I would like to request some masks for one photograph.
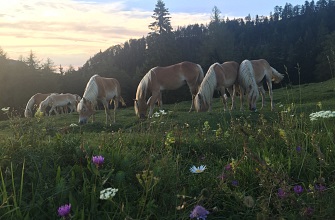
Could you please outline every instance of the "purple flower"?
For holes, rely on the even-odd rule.
[[[297,185],[295,186],[294,187],[294,192],[297,194],[301,194],[303,191],[304,190],[302,186],[301,185]]]
[[[278,191],[277,196],[278,194],[278,197],[282,199],[282,198],[286,197],[286,192],[281,188],[279,188]]]
[[[100,156],[93,156],[92,158],[92,162],[98,167],[102,165],[104,162],[104,157]]]
[[[58,215],[62,217],[67,217],[70,213],[71,208],[71,204],[66,204],[64,205],[59,207],[58,210]]]
[[[238,181],[237,180],[233,180],[232,183],[233,186],[238,186]]]
[[[303,215],[306,216],[311,217],[313,215],[314,211],[314,209],[310,207],[309,207],[305,208],[305,210],[303,211]]]
[[[225,166],[225,170],[228,170],[226,171],[231,170],[232,166],[231,168],[231,164],[229,164]]]
[[[301,146],[297,146],[296,149],[296,150],[299,154],[302,150]]]
[[[191,213],[190,216],[190,218],[197,218],[199,220],[199,219],[206,220],[207,216],[209,213],[204,207],[197,205]]]
[[[325,189],[326,191],[326,186],[325,186],[321,184],[316,184],[315,186],[315,190],[319,191],[320,192],[324,191]]]

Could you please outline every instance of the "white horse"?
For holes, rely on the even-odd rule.
[[[77,103],[78,103],[78,95],[68,93],[66,94],[52,94],[50,95],[44,100],[40,103],[39,110],[44,113],[46,113],[46,109],[48,106],[51,107],[48,113],[50,116],[53,111],[56,115],[59,114],[57,110],[57,108],[59,108],[63,109],[63,107],[67,107],[70,109],[70,113],[74,111],[75,111]]]
[[[235,84],[237,79],[239,64],[233,61],[229,61],[222,64],[216,63],[212,64],[208,70],[199,88],[199,90],[194,99],[194,105],[197,112],[204,111],[211,111],[213,94],[215,89],[219,90],[221,94],[223,101],[225,111],[227,106],[225,90],[226,88],[229,92],[232,99],[232,104],[231,109],[235,108],[234,107],[235,88]]]
[[[265,103],[265,91],[263,85],[263,79],[265,80],[267,85],[270,98],[271,106],[271,110],[275,109],[274,108],[273,96],[272,85],[272,80],[274,83],[278,83],[282,81],[284,77],[284,75],[279,73],[277,70],[270,66],[268,62],[267,61],[263,59],[258,59],[260,60],[251,60],[255,76],[255,79],[259,89],[262,99],[262,108],[264,107]]]
[[[118,107],[120,101],[124,107],[126,105],[121,95],[121,88],[119,83],[117,79],[111,78],[105,78],[100,76],[96,74],[96,75],[92,76],[87,84],[82,98],[79,103],[77,107],[77,111],[79,114],[79,124],[87,123],[88,118],[93,115],[93,122],[94,118],[95,109],[97,105],[97,101],[101,102],[104,106],[106,118],[106,126],[108,122],[108,118],[111,120],[110,112],[108,107],[108,103],[114,101],[114,124],[115,122],[115,116],[116,110]]]
[[[249,60],[245,60],[240,64],[239,68],[238,77],[238,82],[240,93],[240,98],[241,104],[240,109],[243,110],[243,97],[246,92],[249,109],[250,110],[255,111],[257,110],[256,103],[259,97],[259,93],[257,84],[255,78],[254,70],[252,64]]]
[[[37,93],[31,97],[27,103],[25,110],[24,115],[26,118],[31,117],[33,116],[35,112],[38,108],[41,102],[47,98],[50,94],[50,93],[47,94]]]

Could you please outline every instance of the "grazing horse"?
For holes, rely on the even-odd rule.
[[[284,77],[284,75],[279,73],[279,72],[272,67],[271,67],[267,61],[263,59],[258,59],[260,60],[251,60],[252,65],[254,70],[255,78],[257,84],[262,98],[262,108],[264,107],[265,101],[265,91],[263,85],[263,80],[265,80],[267,84],[269,94],[271,103],[271,112],[274,108],[273,97],[272,85],[272,81],[274,81],[274,83],[278,83],[281,82]]]
[[[25,110],[24,115],[26,118],[31,117],[33,116],[35,112],[38,108],[41,102],[47,98],[50,94],[50,93],[47,94],[37,93],[31,97],[27,103]]]
[[[239,87],[240,93],[240,98],[241,104],[240,109],[243,110],[243,97],[246,92],[249,109],[250,110],[255,111],[257,110],[256,105],[256,103],[259,97],[259,93],[257,84],[255,78],[254,70],[252,64],[249,60],[245,60],[240,64],[239,68],[238,77],[237,79]]]
[[[50,95],[47,98],[41,102],[39,106],[39,110],[44,113],[46,113],[46,109],[48,106],[51,107],[48,113],[49,116],[53,112],[56,114],[58,114],[57,108],[59,108],[63,110],[63,107],[69,107],[70,111],[70,113],[73,111],[75,111],[76,107],[77,104],[80,99],[78,101],[78,95],[70,94],[71,93],[63,94],[58,94],[54,93]]]
[[[190,90],[192,97],[192,102],[191,106],[190,111],[192,111],[194,104],[194,96],[196,95],[199,86],[204,77],[203,71],[200,65],[190,62],[185,61],[180,63],[165,67],[155,67],[149,70],[140,82],[137,88],[136,97],[134,101],[134,106],[136,115],[141,118],[145,118],[146,116],[148,107],[150,108],[148,115],[150,117],[152,116],[155,102],[158,102],[161,109],[162,105],[161,90],[175,90],[186,84],[187,84]],[[149,98],[146,102],[146,100],[149,96]]]
[[[120,101],[124,107],[126,105],[121,95],[121,88],[119,83],[116,79],[112,78],[105,78],[100,76],[96,74],[96,75],[92,76],[87,84],[82,98],[79,103],[77,107],[77,111],[79,114],[79,124],[87,123],[88,118],[93,115],[93,122],[94,118],[95,109],[97,105],[97,101],[101,102],[104,106],[106,117],[106,126],[108,123],[108,117],[111,121],[110,111],[108,107],[108,103],[114,101],[114,124],[115,122],[115,113]]]
[[[235,84],[237,79],[239,64],[233,61],[229,61],[222,64],[216,63],[212,64],[208,70],[199,88],[199,90],[194,99],[194,105],[197,112],[204,111],[211,111],[213,94],[215,89],[219,90],[223,99],[224,109],[225,111],[227,106],[226,102],[225,89],[228,89],[232,99],[232,104],[231,109],[235,108],[234,107],[235,88]]]

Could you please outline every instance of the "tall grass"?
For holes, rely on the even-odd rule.
[[[73,126],[78,120],[77,113],[34,119],[11,117],[6,121],[0,122],[0,219],[61,219],[56,210],[64,204],[71,204],[70,215],[63,218],[74,219],[189,219],[191,212],[196,205],[201,205],[209,211],[208,219],[295,219],[300,218],[331,219],[335,210],[335,204],[333,198],[335,182],[335,140],[334,118],[321,118],[315,121],[310,121],[309,114],[320,110],[335,110],[334,91],[334,80],[317,84],[293,86],[275,90],[274,99],[277,104],[276,110],[271,112],[269,106],[257,113],[236,111],[225,112],[219,99],[214,100],[213,112],[207,113],[188,113],[189,101],[165,106],[168,114],[141,121],[136,118],[132,108],[119,110],[116,124],[104,127],[104,113],[99,111],[96,118],[96,123],[82,126]],[[118,189],[114,197],[105,200],[99,199],[100,191],[107,188]],[[192,166],[207,165],[203,173],[194,174],[188,169]],[[105,158],[102,166],[96,166],[92,161],[92,156],[100,155]]]

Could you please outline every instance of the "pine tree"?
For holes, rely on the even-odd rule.
[[[156,20],[149,25],[149,29],[153,31],[152,33],[160,34],[165,33],[169,33],[173,30],[172,29],[170,21],[170,17],[168,17],[169,13],[169,12],[167,8],[165,8],[165,4],[162,0],[158,0],[154,10],[154,13],[152,17],[153,18]]]

